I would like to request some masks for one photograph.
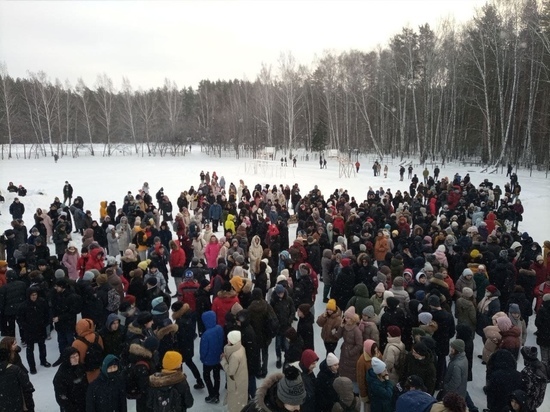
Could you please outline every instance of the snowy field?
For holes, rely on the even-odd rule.
[[[115,201],[120,208],[124,196],[129,189],[135,194],[146,180],[149,184],[153,196],[161,186],[174,205],[180,192],[188,189],[192,185],[197,189],[201,170],[213,172],[225,177],[227,185],[232,181],[237,187],[240,178],[251,188],[256,184],[299,184],[303,194],[309,192],[316,184],[326,196],[341,186],[359,201],[364,199],[369,186],[391,188],[392,192],[408,190],[409,181],[399,182],[399,162],[396,158],[390,165],[388,177],[373,177],[371,159],[360,158],[361,170],[355,177],[340,179],[337,160],[327,159],[327,170],[320,170],[317,160],[299,160],[296,168],[280,168],[277,162],[265,169],[257,169],[256,175],[249,159],[219,158],[210,157],[200,152],[199,147],[193,147],[192,152],[183,157],[146,157],[128,156],[63,158],[56,164],[51,157],[28,160],[18,159],[0,160],[0,188],[7,201],[0,205],[0,231],[9,228],[11,219],[8,209],[15,195],[5,192],[9,181],[27,187],[28,195],[21,199],[26,209],[24,219],[29,230],[32,225],[34,211],[39,207],[47,210],[56,195],[63,201],[62,190],[65,180],[69,181],[74,189],[74,196],[83,196],[85,209],[91,210],[94,218],[99,220],[99,205],[102,200]],[[534,172],[531,178],[529,170],[519,170],[517,174],[522,188],[521,199],[525,209],[524,219],[518,230],[527,231],[539,245],[550,236],[550,181],[543,172]],[[59,410],[54,398],[52,382],[56,368],[46,369],[39,366],[37,375],[32,375],[31,380],[37,390],[34,395],[37,412]],[[482,351],[481,339],[476,335],[474,355],[474,381],[468,384],[470,395],[480,410],[486,407],[486,398],[482,391],[485,379],[485,368],[477,357]],[[451,178],[458,171],[462,176],[469,173],[475,186],[486,178],[503,188],[507,180],[503,174],[492,174],[480,173],[480,168],[448,164],[441,168],[440,176]],[[225,411],[223,404],[211,405],[205,403],[206,389],[198,390],[191,389],[195,399],[193,410]],[[58,357],[57,342],[54,334],[53,339],[47,342],[48,359],[52,364]],[[326,353],[319,333],[315,342],[316,351],[322,360]],[[276,372],[274,342],[270,348],[269,372]],[[526,345],[535,345],[534,329],[532,316]],[[315,306],[315,313],[319,314],[325,309],[319,294]],[[550,396],[547,396],[539,411],[550,411]],[[422,181],[422,168],[414,160],[415,172]],[[198,354],[199,339],[196,339],[195,361],[199,367]],[[195,383],[190,372],[186,370],[191,386]],[[74,239],[80,247],[80,235],[73,234]],[[129,402],[129,411],[135,411],[135,403]],[[523,362],[520,358],[518,369],[523,369]],[[291,227],[291,239],[296,235]],[[21,358],[26,362],[24,351]]]

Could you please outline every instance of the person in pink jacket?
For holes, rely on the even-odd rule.
[[[206,246],[204,251],[207,267],[214,270],[217,266],[217,259],[222,245],[218,241],[217,237],[215,235],[211,235],[209,242]]]

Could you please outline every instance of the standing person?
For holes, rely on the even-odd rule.
[[[372,359],[372,367],[368,370],[367,375],[368,391],[371,408],[371,412],[388,412],[392,411],[392,402],[394,386],[390,379],[384,362],[376,357]]]
[[[58,360],[52,366],[59,366],[62,361],[61,355],[66,347],[70,347],[74,340],[76,320],[81,310],[81,300],[79,296],[70,289],[67,279],[63,278],[57,280],[55,284],[54,291],[51,301],[52,318],[57,334],[58,345],[60,356]]]
[[[319,359],[316,353],[310,349],[306,349],[302,354],[301,359],[299,364],[301,377],[304,385],[306,396],[304,402],[301,406],[300,411],[303,412],[315,412],[316,404],[315,397],[316,377],[314,371],[315,368]]]
[[[311,305],[304,303],[299,306],[297,312],[298,319],[297,331],[298,335],[302,337],[304,344],[304,349],[309,349],[314,350],[314,335],[313,328],[314,318],[311,312]]]
[[[368,392],[367,373],[372,366],[372,358],[376,357],[381,360],[382,356],[379,350],[376,342],[371,339],[366,339],[363,344],[363,354],[358,358],[356,366],[357,380],[361,402],[365,404],[365,411],[370,411],[370,402],[368,396]]]
[[[412,179],[413,175],[413,168],[412,163],[410,166],[409,164],[408,171],[408,179]]]
[[[400,177],[400,181],[403,181],[404,180],[404,176],[405,170],[404,166],[401,166],[399,171]]]
[[[241,331],[234,330],[228,333],[227,338],[228,343],[224,348],[220,362],[222,367],[226,373],[227,391],[227,407],[229,412],[239,412],[247,405],[248,397],[248,373],[246,353],[244,348],[241,343]]]
[[[443,389],[444,393],[454,392],[466,399],[467,395],[468,369],[468,365],[465,353],[464,354],[465,346],[464,341],[457,339],[450,343],[450,361],[443,380]]]
[[[15,336],[16,328],[16,319],[18,312],[19,305],[25,301],[27,284],[22,280],[21,280],[14,270],[8,270],[6,274],[7,280],[7,284],[6,284],[0,288],[0,305],[1,327],[1,332],[2,336]]]
[[[276,368],[282,368],[282,351],[286,352],[288,346],[284,334],[291,327],[295,314],[295,310],[293,300],[288,296],[288,292],[282,284],[277,284],[272,294],[270,303],[276,315],[279,322],[279,327],[275,339],[277,361],[276,362]]]
[[[12,220],[24,219],[23,218],[23,217],[25,210],[23,203],[21,203],[18,197],[15,197],[13,202],[10,206],[9,208],[9,212],[12,216]]]
[[[539,346],[541,351],[541,358],[542,362],[548,364],[550,359],[550,294],[546,293],[542,299],[542,304],[539,309],[536,316],[535,321],[535,325],[537,328],[536,336],[537,336],[536,342]]]
[[[102,369],[99,352],[100,349],[102,355],[104,349],[103,340],[95,330],[95,326],[92,320],[84,318],[78,321],[76,325],[76,338],[71,345],[78,350],[80,355],[80,361],[85,367],[88,382],[91,383],[99,376]]]
[[[216,323],[216,314],[212,311],[207,311],[202,314],[202,320],[206,329],[202,335],[200,343],[200,360],[203,365],[203,378],[208,391],[208,395],[205,399],[205,403],[219,404],[220,374],[221,369],[220,360],[223,351],[224,343],[223,328]],[[212,383],[211,376],[213,372],[214,383]]]
[[[354,393],[353,382],[349,378],[345,377],[339,377],[334,380],[333,386],[337,394],[339,399],[337,403],[335,403],[332,409],[332,412],[341,412],[350,411],[361,412],[361,403],[358,398]]]
[[[71,184],[67,181],[66,180],[63,189],[63,194],[64,198],[63,203],[67,205],[70,206],[71,206],[71,204],[73,193],[73,188]],[[67,200],[68,200],[68,204],[67,204]]]
[[[22,369],[15,365],[9,363],[10,352],[6,349],[1,347],[0,352],[0,399],[2,399],[0,406],[0,412],[8,412],[21,411],[34,412],[35,408],[33,397],[34,388],[27,375]]]
[[[60,407],[62,412],[86,412],[86,395],[88,384],[84,368],[79,361],[79,353],[77,349],[69,347],[64,350],[62,357],[62,362],[53,379],[53,383],[56,401]]]
[[[449,343],[451,338],[454,337],[456,331],[453,317],[449,312],[442,310],[439,297],[432,295],[428,301],[432,315],[432,319],[438,325],[437,329],[433,334],[433,339],[437,342],[436,353],[438,358],[437,363],[437,379],[438,385],[440,385],[446,373],[447,366],[446,363],[446,358],[449,353]]]
[[[104,359],[101,366],[101,373],[98,379],[96,379],[88,386],[86,396],[86,412],[127,412],[127,402],[125,394],[123,379],[119,370],[119,359],[113,355],[107,355]]]
[[[339,360],[333,353],[329,353],[324,361],[322,361],[319,368],[319,372],[317,377],[316,392],[315,396],[317,405],[317,410],[321,412],[331,412],[333,406],[338,400],[338,395],[333,386],[335,379],[339,376],[338,372],[339,366]]]
[[[537,348],[533,346],[524,346],[521,350],[524,360],[525,367],[521,372],[521,376],[522,390],[526,392],[527,396],[527,402],[528,410],[534,411],[541,406],[544,400],[548,381],[550,377],[550,372],[548,366],[540,361],[538,358]]]
[[[360,163],[361,162],[357,161],[355,162],[356,172],[357,173],[358,173],[360,168]]]
[[[267,370],[269,347],[275,332],[272,329],[278,321],[276,315],[271,306],[265,300],[261,290],[255,288],[252,292],[252,300],[248,308],[250,316],[250,323],[256,332],[256,336],[257,344],[260,350],[261,361],[260,372],[256,377],[259,379],[264,379],[267,375]]]
[[[339,339],[337,332],[341,325],[342,321],[342,313],[336,304],[336,300],[330,299],[326,306],[326,310],[318,317],[316,322],[321,328],[321,337],[324,343],[327,354],[335,352]]]
[[[293,167],[297,167],[296,165],[297,161],[297,157],[295,155],[292,161],[293,161]]]
[[[35,342],[38,346],[41,366],[48,368],[52,365],[46,359],[47,355],[45,342],[47,335],[47,327],[50,323],[49,310],[49,306],[45,299],[38,296],[39,287],[32,287],[27,290],[27,300],[19,306],[18,322],[23,332],[22,340],[27,344],[26,350],[27,362],[29,366],[29,370],[32,375],[37,373],[34,355],[34,350]]]
[[[358,326],[359,322],[359,317],[355,312],[354,306],[347,309],[344,315],[343,323],[339,328],[336,335],[343,338],[343,342],[341,346],[340,365],[339,374],[348,378],[355,382],[356,382],[356,367],[357,361],[363,349],[363,344],[362,333]]]
[[[172,351],[167,351],[164,356],[162,362],[162,372],[153,374],[149,378],[149,383],[150,387],[147,396],[147,406],[150,411],[172,411],[185,412],[193,406],[194,402],[186,376],[182,370],[182,356],[178,352]]]

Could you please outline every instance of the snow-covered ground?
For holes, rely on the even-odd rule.
[[[162,186],[174,204],[181,191],[186,190],[192,185],[198,187],[200,170],[214,172],[225,177],[227,184],[234,182],[237,186],[241,178],[250,188],[257,184],[299,184],[303,192],[311,190],[316,184],[326,195],[340,187],[348,189],[350,195],[359,200],[364,199],[369,186],[391,188],[393,193],[408,190],[409,181],[399,182],[399,163],[397,159],[390,163],[388,177],[373,177],[371,158],[360,158],[361,170],[354,178],[339,178],[338,162],[334,159],[328,159],[327,170],[320,170],[318,160],[305,161],[301,156],[296,168],[291,167],[281,168],[276,161],[266,169],[258,168],[256,175],[250,159],[220,158],[210,157],[200,152],[200,147],[196,146],[184,157],[147,157],[127,156],[63,158],[56,164],[51,157],[28,160],[14,159],[0,161],[0,188],[7,201],[0,205],[0,230],[8,229],[11,219],[8,209],[14,197],[5,190],[9,181],[17,185],[22,184],[28,189],[28,195],[21,199],[26,209],[24,218],[30,230],[36,208],[48,209],[55,196],[62,198],[62,188],[66,179],[72,184],[75,196],[83,196],[85,208],[91,210],[94,218],[99,218],[99,205],[102,200],[115,201],[120,208],[125,193],[130,190],[135,194],[146,180],[149,184],[153,195]],[[528,231],[535,241],[541,243],[550,237],[550,216],[548,212],[550,201],[550,180],[541,172],[533,172],[531,178],[529,170],[519,170],[517,174],[522,188],[521,199],[525,209],[524,219],[520,226],[520,231]],[[38,374],[30,377],[36,389],[35,400],[37,412],[58,410],[51,385],[56,370],[38,367]],[[476,336],[474,360],[474,381],[469,383],[469,392],[477,406],[481,409],[486,407],[486,398],[482,391],[485,378],[485,369],[476,355],[481,353],[482,347],[481,339]],[[441,171],[441,176],[452,177],[457,171],[463,176],[468,172],[474,184],[478,184],[486,178],[503,188],[507,180],[503,174],[492,174],[480,173],[480,168],[464,166],[459,164],[447,164]],[[195,400],[194,410],[206,410],[221,411],[225,409],[222,404],[214,405],[205,404],[206,390],[192,390]],[[49,361],[53,363],[58,358],[57,343],[55,337],[47,343]],[[318,355],[323,358],[325,353],[323,344],[318,334],[315,343]],[[275,371],[275,361],[274,344],[271,345],[269,372]],[[532,320],[526,345],[535,345],[534,329]],[[319,294],[315,306],[315,313],[319,314],[325,309]],[[550,411],[549,395],[539,411]],[[421,178],[423,169],[414,159],[415,171]],[[80,245],[80,235],[73,235],[75,241]],[[195,362],[198,361],[198,340],[197,338]],[[132,401],[129,405],[130,412],[136,409]],[[523,369],[523,362],[520,358],[518,369]],[[195,384],[191,375],[190,383]],[[26,362],[24,352],[22,358]]]

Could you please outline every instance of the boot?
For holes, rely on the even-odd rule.
[[[205,385],[202,379],[199,378],[197,381],[198,382],[194,385],[194,389],[201,389],[205,388]]]

